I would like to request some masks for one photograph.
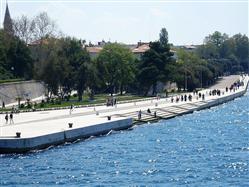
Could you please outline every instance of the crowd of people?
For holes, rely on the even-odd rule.
[[[9,120],[9,124],[14,124],[13,116],[13,112],[12,111],[9,115],[8,113],[8,111],[5,116],[5,120],[7,125]]]
[[[230,89],[230,92],[234,92],[240,88],[242,86],[244,86],[244,82],[242,81],[236,81],[228,88],[227,86],[225,89],[225,91],[223,91],[219,89],[214,89],[204,92],[206,93],[199,91],[193,91],[193,93],[179,95],[170,97],[170,101],[171,103],[188,102],[188,101],[191,102],[195,96],[196,100],[202,99],[200,100],[204,101],[206,96],[219,96],[223,95],[228,92],[229,92]],[[142,117],[142,113],[141,109],[138,113],[138,119],[140,120]],[[147,113],[151,113],[150,109],[148,107],[147,112]],[[158,97],[157,98],[157,100],[160,100]]]
[[[106,106],[115,106],[117,103],[117,99],[115,97],[111,97],[107,99],[106,102]]]

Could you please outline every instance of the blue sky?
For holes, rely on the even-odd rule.
[[[73,1],[28,0],[8,0],[9,7],[12,18],[18,17],[22,15],[33,16],[45,10],[51,18],[55,20],[61,31],[67,35],[74,36],[78,38],[85,39],[94,43],[103,39],[108,40],[126,43],[137,43],[139,40],[144,41],[153,41],[157,39],[161,28],[164,27],[168,30],[170,42],[176,45],[183,44],[201,44],[205,36],[217,30],[232,35],[239,33],[248,35],[248,16],[249,2],[246,0],[235,1],[231,0],[226,1],[196,0],[191,1],[187,0],[177,1],[146,1],[138,0],[134,1],[128,0],[106,1],[102,0],[92,1],[77,0]],[[1,15],[0,20],[2,26],[3,17],[5,9],[5,0],[1,0]]]

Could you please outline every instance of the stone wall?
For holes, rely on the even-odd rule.
[[[17,102],[16,98],[21,97],[22,99],[23,100],[36,98],[41,96],[45,94],[45,87],[43,83],[36,81],[25,81],[21,82],[9,83],[0,84],[0,106],[1,106],[3,101],[7,104]]]

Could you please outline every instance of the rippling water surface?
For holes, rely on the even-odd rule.
[[[165,121],[139,126],[130,131],[113,132],[106,136],[91,139],[74,143],[51,148],[46,150],[20,155],[0,155],[0,186],[5,185],[13,186],[24,185],[34,186],[39,185],[44,186],[57,184],[67,186],[94,186],[98,185],[117,186],[145,185],[154,186],[249,186],[249,96],[247,92],[245,96],[220,106]]]

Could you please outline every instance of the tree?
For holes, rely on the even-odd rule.
[[[240,67],[240,71],[245,71],[249,72],[249,41],[247,36],[245,35],[237,34],[232,37],[234,39],[235,43],[235,51],[234,53],[237,58],[238,58],[239,62],[238,66],[242,66]]]
[[[27,44],[29,44],[33,42],[41,44],[43,39],[48,38],[52,38],[57,36],[59,32],[54,20],[51,19],[46,12],[42,12],[40,13],[34,17],[28,18],[27,16],[23,15],[22,16],[17,18],[13,20],[14,35],[16,36]]]
[[[167,47],[168,43],[168,33],[166,29],[167,28],[162,28],[160,33],[159,36],[159,41],[162,46]]]
[[[25,44],[21,40],[17,39],[12,41],[13,42],[10,47],[8,51],[7,56],[8,60],[10,60],[9,64],[9,68],[12,70],[14,77],[20,78],[31,79],[33,74],[33,61],[31,57],[30,51]]]
[[[82,100],[83,91],[86,89],[87,77],[87,71],[86,64],[90,62],[90,57],[88,53],[84,47],[82,50],[82,44],[81,40],[78,40],[74,38],[66,37],[67,38],[56,39],[52,38],[48,38],[45,44],[41,45],[44,50],[41,61],[44,65],[40,67],[41,69],[40,73],[39,78],[47,83],[50,90],[52,94],[60,96],[63,99],[65,95],[69,95],[73,89],[77,90],[79,102]],[[52,72],[50,73],[54,75],[47,75],[47,71]]]
[[[226,34],[221,34],[221,33],[217,31],[210,35],[205,38],[205,44],[201,46],[197,49],[197,52],[200,57],[205,59],[209,61],[213,65],[217,67],[211,69],[217,69],[218,73],[222,75],[224,73],[228,74],[231,73],[235,73],[243,71],[249,71],[249,46],[248,37],[245,35],[237,34],[232,37],[230,37]]]
[[[153,95],[157,94],[156,93],[156,86],[158,82],[165,82],[169,80],[170,80],[172,66],[174,65],[173,54],[170,50],[170,46],[168,43],[168,34],[165,28],[163,28],[160,33],[159,36],[159,40],[154,42],[150,42],[150,49],[144,53],[143,57],[142,55],[142,60],[139,66],[139,70],[138,80],[140,84],[142,91],[143,89],[144,95],[147,95],[152,85],[153,92]]]
[[[209,81],[214,79],[213,74],[209,68],[208,65],[207,61],[200,59],[197,54],[190,52],[185,51],[181,49],[177,51],[178,60],[176,64],[176,67],[174,73],[174,80],[177,84],[178,85],[178,89],[184,88],[184,90],[189,90],[191,91],[199,87],[201,87],[209,85],[210,83]]]
[[[48,61],[44,67],[41,78],[43,78],[42,79],[46,85],[48,90],[48,97],[50,98],[53,96],[51,95],[56,95],[58,94],[59,84],[60,79],[58,75],[58,65],[57,56],[55,52],[52,52],[49,56],[47,60],[49,60]]]
[[[35,26],[33,30],[34,32],[34,39],[37,40],[41,40],[45,38],[51,37],[55,37],[56,35],[57,28],[55,22],[49,18],[48,14],[45,12],[43,12],[39,14],[34,18],[34,22]]]
[[[129,49],[125,47],[120,44],[115,43],[113,44],[106,44],[101,52],[97,58],[97,62],[98,68],[102,81],[102,85],[109,91],[111,95],[115,92],[119,90],[122,94],[126,86],[133,81],[135,77],[134,72],[134,57],[132,53]]]
[[[90,61],[92,62],[86,64],[86,75],[87,79],[86,81],[86,85],[89,89],[90,93],[89,94],[90,99],[93,100],[94,98],[95,92],[100,88],[101,82],[100,84],[101,80],[99,78],[98,74],[97,63],[94,59],[93,61]]]
[[[14,34],[27,44],[31,43],[34,39],[34,31],[36,26],[35,23],[34,19],[30,19],[26,16],[23,15],[19,18],[17,18],[14,20],[13,21]]]
[[[207,43],[211,43],[214,44],[218,49],[222,44],[223,42],[229,38],[227,34],[223,33],[225,34],[221,34],[220,32],[216,31],[214,33],[210,35],[205,38],[204,43],[209,44]]]
[[[33,68],[33,60],[32,60],[29,48],[18,38],[14,36],[11,36],[6,33],[2,30],[0,30],[0,70],[2,75],[1,76],[2,79],[13,78],[21,78],[30,79],[32,78]]]

